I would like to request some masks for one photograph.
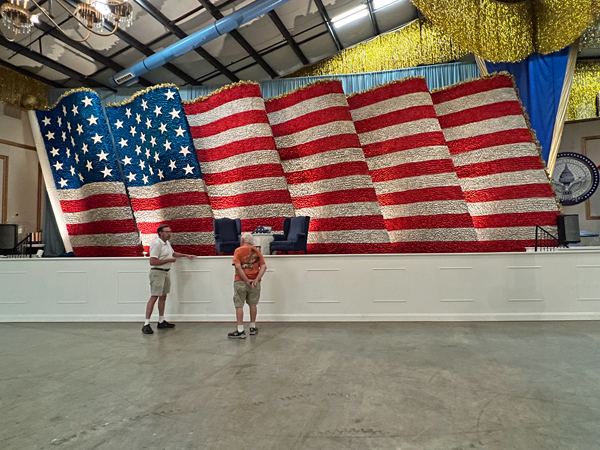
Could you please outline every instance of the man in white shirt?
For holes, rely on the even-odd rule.
[[[170,242],[171,232],[169,225],[164,224],[159,226],[158,231],[158,237],[150,244],[150,278],[151,296],[147,305],[146,312],[146,319],[142,331],[145,334],[153,334],[153,331],[149,323],[155,303],[158,299],[159,320],[157,328],[162,329],[174,328],[175,325],[167,322],[164,318],[164,312],[167,295],[170,291],[170,271],[172,263],[176,262],[176,258],[182,257],[186,257],[191,260],[197,256],[175,252],[171,246]]]

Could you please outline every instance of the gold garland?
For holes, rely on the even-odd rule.
[[[179,87],[172,83],[165,83],[151,86],[143,90],[137,92],[127,99],[121,102],[117,103],[108,103],[105,107],[118,107],[123,106],[132,102],[138,97],[157,89],[164,88],[168,87],[177,89],[179,92]]]
[[[49,111],[53,109],[58,106],[59,103],[65,98],[71,95],[72,94],[80,92],[89,92],[97,96],[98,96],[98,93],[94,90],[91,88],[84,87],[80,88],[75,88],[63,93],[55,102],[53,105],[39,108],[37,109],[42,110]]]
[[[567,115],[566,120],[576,120],[596,117],[596,97],[600,89],[600,61],[583,61],[577,63],[574,74],[573,85],[571,91],[567,108]]]
[[[334,82],[339,82],[339,80],[333,78],[331,79],[323,79],[312,81],[290,91],[284,93],[264,100],[266,103],[284,98],[293,94],[297,92],[305,90],[320,84],[324,84]]]
[[[507,3],[491,0],[412,0],[416,7],[420,9],[431,22],[461,47],[492,62],[515,62],[523,59],[535,51],[545,54],[560,50],[574,41],[595,19],[600,13],[600,0],[527,0],[515,3]]]
[[[186,104],[191,104],[199,102],[205,101],[211,97],[224,91],[237,87],[247,85],[255,85],[260,86],[259,83],[252,81],[246,81],[242,80],[240,81],[223,86],[205,95],[197,97],[191,100],[184,100],[181,102],[185,105]]]
[[[295,77],[372,72],[414,67],[420,65],[442,63],[455,60],[469,53],[453,43],[427,20],[416,20],[398,30],[380,35],[371,40],[347,49],[330,58],[299,70],[286,76]]]
[[[51,87],[42,82],[26,76],[7,68],[0,66],[0,100],[8,104],[29,109],[33,109],[48,106],[47,90]]]

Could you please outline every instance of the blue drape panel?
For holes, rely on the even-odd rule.
[[[517,63],[486,63],[489,72],[506,71],[513,75],[523,104],[530,119],[532,128],[536,131],[536,134],[542,148],[542,156],[547,163],[548,159],[555,121],[566,71],[569,52],[569,46],[559,51],[546,55],[535,53]]]
[[[293,78],[285,78],[260,82],[263,97],[268,98],[287,93],[308,83],[323,79],[337,79],[341,80],[346,94],[368,89],[387,82],[408,77],[424,76],[430,90],[445,87],[465,80],[479,77],[480,73],[475,63],[450,63],[387,71],[329,76],[317,76]],[[104,105],[108,103],[119,103],[129,98],[143,88],[134,86],[133,88],[120,88],[115,92],[105,88],[101,89],[94,89],[99,95]],[[201,86],[181,87],[180,92],[182,100],[191,100],[201,96],[209,94],[223,85],[205,85]],[[68,89],[49,89],[48,94],[49,105],[54,104],[62,94],[68,91]]]
[[[44,245],[44,257],[56,257],[65,254],[65,249],[51,205],[48,193],[45,191],[44,199],[45,203],[42,227],[42,241]]]

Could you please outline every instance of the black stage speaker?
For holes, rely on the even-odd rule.
[[[580,238],[579,219],[577,214],[568,214],[566,215],[561,215],[557,216],[557,220],[558,236],[559,242],[563,245],[571,243],[580,243]]]
[[[7,250],[11,250],[17,245],[18,241],[18,225],[14,224],[0,224],[0,249]]]

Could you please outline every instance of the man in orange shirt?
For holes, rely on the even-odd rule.
[[[234,251],[233,264],[235,266],[234,295],[234,303],[236,310],[237,330],[227,335],[231,339],[245,339],[246,335],[243,323],[243,309],[244,303],[248,303],[250,310],[250,322],[249,335],[255,335],[259,332],[256,326],[257,306],[259,301],[261,285],[261,280],[267,268],[263,256],[259,250],[252,245],[253,241],[253,237],[251,233],[242,233],[239,247]]]

